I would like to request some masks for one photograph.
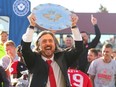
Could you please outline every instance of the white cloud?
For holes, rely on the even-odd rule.
[[[100,4],[101,4],[107,8],[109,12],[114,13],[116,13],[116,8],[115,10],[116,6],[115,3],[116,5],[116,0],[38,0],[40,1],[36,0],[30,0],[32,5],[32,8],[40,4],[49,3],[58,4],[67,8],[72,11],[79,12],[97,12],[99,10]]]

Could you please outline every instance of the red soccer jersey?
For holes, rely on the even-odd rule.
[[[21,72],[27,70],[27,69],[24,63],[17,61],[15,63],[14,61],[11,65],[10,72],[12,74],[17,74],[17,78],[18,78],[22,75]]]
[[[89,75],[87,75],[81,71],[80,70],[72,69],[68,69],[68,74],[71,86],[72,87],[92,87],[92,84],[88,76]]]

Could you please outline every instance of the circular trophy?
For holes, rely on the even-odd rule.
[[[33,7],[32,13],[34,13],[36,17],[36,21],[37,25],[43,28],[53,30],[61,30],[71,27],[71,19],[70,15],[71,17],[71,12],[67,9],[59,5],[48,3],[46,4],[41,4],[34,8]]]

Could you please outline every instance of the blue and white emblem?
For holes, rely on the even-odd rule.
[[[25,16],[29,11],[29,4],[28,0],[16,0],[13,5],[13,10],[16,15],[21,16]]]

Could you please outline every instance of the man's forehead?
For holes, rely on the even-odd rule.
[[[109,47],[109,48],[104,47],[103,46],[102,51],[108,51],[113,49]]]
[[[53,39],[53,36],[49,34],[44,34],[46,35],[42,35],[39,40],[49,39]]]

